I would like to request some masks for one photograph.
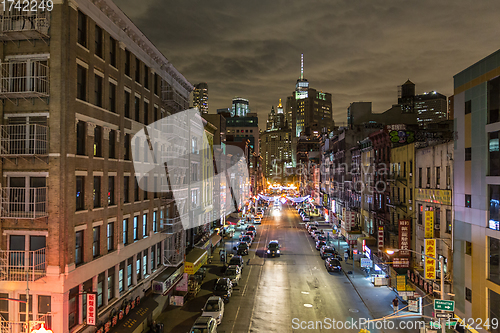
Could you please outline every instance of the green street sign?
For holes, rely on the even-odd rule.
[[[454,301],[442,300],[435,299],[434,302],[434,310],[438,310],[454,312],[455,303]]]

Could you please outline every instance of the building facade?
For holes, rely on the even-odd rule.
[[[500,301],[500,268],[499,263],[500,249],[499,186],[498,178],[500,174],[499,151],[500,115],[499,111],[500,91],[500,49],[454,76],[454,96],[453,100],[455,137],[454,156],[454,188],[453,205],[455,210],[454,225],[454,257],[453,264],[454,290],[456,306],[455,313],[463,318],[482,318],[484,323],[486,319],[500,318],[498,305]],[[498,328],[489,331],[499,332]]]
[[[193,107],[197,107],[201,114],[207,114],[209,110],[208,103],[208,84],[204,82],[203,83],[199,83],[195,85],[194,84],[194,89],[192,95],[193,103]]]
[[[141,191],[136,181],[131,151],[131,138],[137,131],[162,118],[188,107],[188,97],[193,87],[153,45],[112,1],[77,0],[55,4],[50,14],[46,12],[37,13],[37,24],[26,24],[33,21],[32,14],[4,15],[3,20],[13,22],[2,26],[0,38],[17,42],[2,44],[2,76],[3,88],[0,97],[6,102],[1,105],[3,134],[1,155],[2,159],[1,264],[0,295],[5,298],[26,299],[26,278],[30,289],[30,317],[36,320],[45,320],[54,332],[94,332],[87,309],[88,293],[95,293],[97,325],[102,325],[111,318],[111,314],[144,296],[152,281],[165,271],[164,263],[166,240],[179,234],[168,235],[162,232],[168,216],[175,217],[174,206],[161,198],[160,192]],[[13,332],[21,328],[17,323],[26,320],[21,303],[8,302],[1,315],[9,321]],[[174,272],[183,261],[177,261],[170,270]],[[153,301],[151,311],[162,306]],[[145,176],[144,182],[157,182]]]

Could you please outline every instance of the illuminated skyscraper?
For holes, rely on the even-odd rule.
[[[195,89],[193,91],[193,106],[198,108],[201,114],[208,114],[208,87],[207,83],[199,83],[195,85]]]
[[[295,91],[287,98],[285,118],[289,128],[291,129],[294,137],[299,137],[301,133],[308,127],[319,131],[326,130],[332,130],[333,124],[331,94],[322,92],[309,87],[309,82],[304,77],[304,68],[303,55],[301,55],[301,67],[300,76],[296,83]]]
[[[238,97],[234,97],[232,101],[232,111],[231,115],[234,117],[235,116],[244,117],[250,112],[249,105],[249,101],[246,99]]]

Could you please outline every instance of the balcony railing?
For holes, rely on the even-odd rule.
[[[33,124],[27,125],[0,125],[0,156],[31,155],[44,155],[48,154],[48,127],[43,125]]]
[[[13,40],[36,39],[47,38],[49,37],[48,33],[50,24],[49,14],[49,10],[26,11],[21,11],[13,9],[15,10],[4,10],[2,15],[0,15],[0,40]],[[4,6],[10,6],[7,1]]]
[[[162,84],[162,93],[161,98],[164,103],[171,108],[176,112],[181,111],[188,108],[188,101],[171,86],[168,83],[164,82]]]
[[[0,250],[0,281],[26,281],[27,279],[30,281],[35,281],[45,276],[46,274],[46,248],[42,248],[35,251]]]
[[[170,235],[175,234],[179,232],[183,229],[181,217],[177,217],[173,218],[168,218],[162,219],[160,228],[162,232]],[[186,216],[182,218],[188,218],[187,215],[183,215]]]
[[[46,61],[33,60],[29,60],[19,61],[11,61],[1,64],[0,81],[0,98],[21,98],[44,97],[49,97],[49,70]]]
[[[28,188],[26,187],[5,187],[1,189],[1,196],[0,217],[4,218],[27,219],[33,219],[48,216],[47,203],[47,187]]]

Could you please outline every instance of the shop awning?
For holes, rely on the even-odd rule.
[[[149,315],[157,308],[159,304],[151,297],[148,297],[141,300],[140,304],[130,311],[130,313],[121,320],[115,327],[110,330],[110,333],[131,333],[135,331],[138,327],[143,325],[144,321],[146,321]]]
[[[228,217],[227,219],[226,217],[226,224],[233,225],[237,225],[237,224],[239,220],[239,218],[232,217]]]
[[[166,295],[181,279],[184,271],[184,266],[182,265],[177,268],[174,267],[168,268],[161,274],[152,281],[152,289],[153,293]]]
[[[212,246],[217,246],[218,244],[221,240],[222,239],[220,235],[216,234],[215,234],[211,236],[211,240]]]
[[[187,273],[191,275],[195,274],[199,268],[207,262],[207,251],[202,249],[196,248],[195,248],[191,250],[191,252],[186,256],[186,260],[184,266],[184,273]]]

